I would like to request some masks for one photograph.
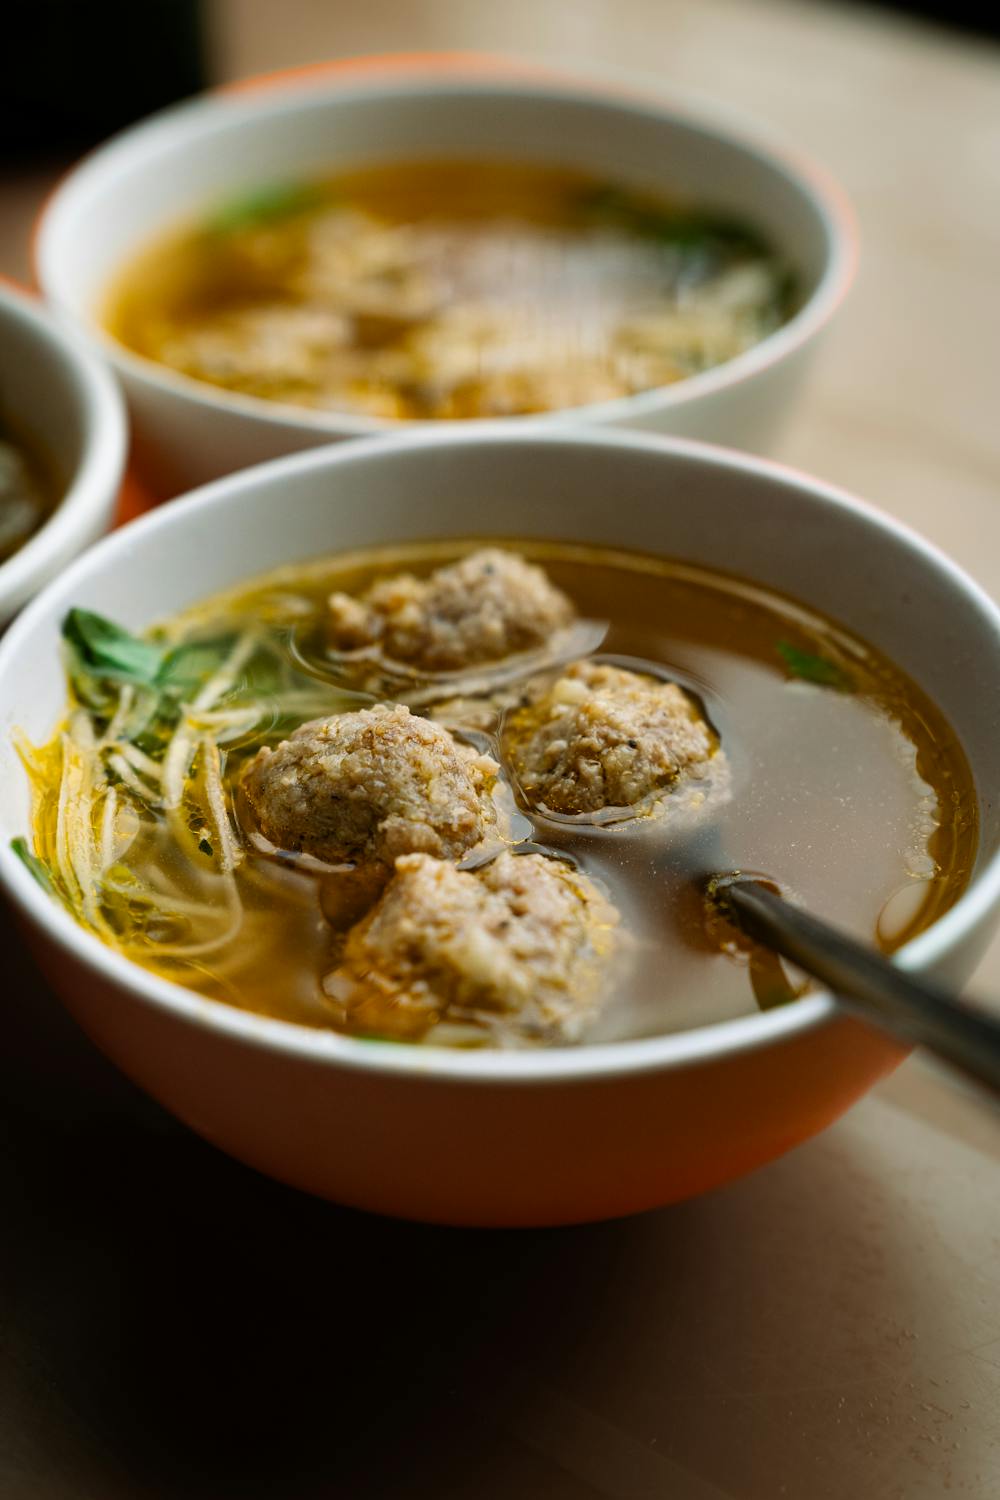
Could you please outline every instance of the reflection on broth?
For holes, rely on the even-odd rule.
[[[124,271],[107,304],[107,325],[127,347],[196,379],[239,393],[302,406],[389,418],[458,418],[538,412],[613,399],[677,381],[742,353],[779,326],[793,310],[788,271],[752,227],[694,206],[663,203],[559,167],[441,161],[373,167],[321,181],[263,189],[225,204],[153,246]]]
[[[526,542],[487,548],[455,543],[379,549],[283,569],[171,619],[140,640],[79,611],[66,622],[74,701],[66,725],[47,747],[22,747],[34,790],[34,870],[88,927],[136,961],[202,993],[260,1013],[366,1036],[467,1045],[550,1045],[656,1034],[735,1016],[792,999],[799,991],[775,958],[707,920],[699,881],[714,869],[760,870],[830,921],[890,952],[955,902],[970,876],[978,836],[975,794],[961,746],[937,709],[891,662],[830,622],[747,582],[674,562],[590,547]]]

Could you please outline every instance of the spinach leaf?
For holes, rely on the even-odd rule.
[[[155,685],[164,657],[163,649],[136,636],[105,618],[87,610],[75,608],[69,611],[63,625],[63,636],[70,646],[84,675],[91,678],[102,679],[148,687]]]
[[[10,847],[43,889],[51,896],[58,897],[58,893],[48,868],[42,860],[31,851],[26,840],[22,835],[11,840]]]
[[[777,650],[792,676],[820,686],[827,687],[842,692],[852,692],[856,690],[856,685],[852,677],[837,664],[821,656],[805,651],[786,641],[777,642]]]

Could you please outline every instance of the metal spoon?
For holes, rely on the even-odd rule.
[[[712,878],[708,885],[709,895],[721,911],[748,936],[770,948],[824,984],[847,1009],[905,1042],[924,1046],[1000,1098],[1000,1020],[964,1002],[937,985],[904,972],[882,956],[784,899],[775,889],[752,877],[735,875]]]

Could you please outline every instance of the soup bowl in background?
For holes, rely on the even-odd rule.
[[[896,522],[820,483],[743,455],[637,434],[550,431],[498,422],[333,446],[237,474],[145,518],[100,543],[36,600],[0,645],[0,879],[55,990],[100,1047],[167,1108],[226,1151],[279,1179],[346,1204],[417,1219],[479,1225],[555,1224],[626,1214],[697,1194],[752,1169],[823,1128],[899,1060],[902,1051],[816,993],[782,1008],[662,1037],[539,1051],[467,1051],[366,1041],[260,1017],[199,996],[128,962],[81,928],[43,892],[10,850],[10,839],[29,832],[29,788],[10,740],[16,726],[36,741],[49,735],[65,708],[59,625],[70,605],[95,608],[138,629],[263,570],[357,546],[460,536],[555,538],[644,550],[735,573],[808,602],[886,652],[936,700],[962,739],[981,799],[981,846],[971,886],[942,919],[897,954],[897,963],[961,984],[994,929],[1000,906],[1000,810],[991,792],[1000,782],[1000,612],[955,566]]]
[[[133,417],[136,459],[142,479],[165,496],[260,461],[331,441],[399,428],[398,420],[297,408],[214,388],[130,352],[102,327],[102,303],[120,270],[159,234],[251,186],[385,162],[433,157],[511,159],[575,167],[604,180],[687,199],[747,220],[765,232],[795,272],[802,305],[788,322],[743,355],[703,373],[629,397],[528,419],[543,428],[567,421],[640,428],[760,450],[768,447],[795,394],[822,331],[847,290],[854,267],[853,220],[839,193],[818,170],[699,110],[612,85],[568,80],[501,60],[417,58],[410,60],[367,59],[306,71],[264,86],[226,90],[164,112],[116,137],[73,170],[51,198],[38,226],[36,270],[44,294],[110,358],[123,381]]]
[[[38,453],[62,495],[41,527],[0,566],[0,626],[109,525],[124,475],[127,439],[124,402],[112,377],[74,334],[58,327],[38,301],[9,285],[0,285],[0,434],[23,440]]]

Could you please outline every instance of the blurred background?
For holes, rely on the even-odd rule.
[[[980,539],[1000,535],[996,515],[996,354],[983,334],[984,309],[996,308],[995,281],[1000,249],[1000,43],[975,27],[1000,26],[1000,13],[957,0],[876,6],[836,0],[504,0],[367,0],[361,5],[315,0],[113,0],[85,7],[74,0],[18,0],[13,9],[14,42],[0,51],[0,172],[0,274],[30,280],[30,226],[52,182],[84,148],[129,121],[203,86],[337,56],[444,48],[502,52],[691,95],[743,117],[822,162],[845,187],[859,215],[863,250],[858,285],[835,324],[800,419],[790,430],[778,456],[893,508],[945,547],[989,587],[991,550]],[[941,501],[958,489],[967,523],[956,537],[951,507]]]
[[[748,23],[759,31],[759,50],[749,59],[765,77],[779,74],[796,56],[794,40],[775,33],[790,24],[800,33],[825,26],[827,8],[813,0],[593,0],[514,0],[500,8],[474,0],[374,0],[360,7],[320,0],[116,0],[83,7],[77,0],[16,0],[4,31],[15,34],[0,63],[0,152],[10,162],[38,159],[47,152],[85,147],[147,113],[213,84],[251,73],[351,53],[431,47],[514,50],[565,63],[594,60],[593,37],[601,35],[600,59],[615,67],[697,74],[700,45],[713,53],[719,88],[729,85],[731,43]],[[889,0],[880,7],[843,4],[844,23],[883,28],[895,14],[972,32],[1000,34],[1000,10],[965,0]],[[799,88],[821,81],[815,75],[827,70],[818,54],[811,69],[796,74]],[[937,38],[929,30],[927,44],[947,46],[945,31]],[[609,30],[616,34],[614,47],[605,45]]]

